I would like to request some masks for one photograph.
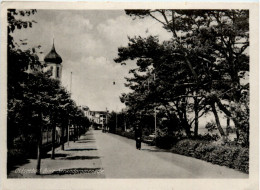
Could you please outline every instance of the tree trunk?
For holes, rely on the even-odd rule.
[[[65,126],[63,122],[61,132],[61,150],[64,150],[64,142],[65,140],[64,133],[65,128],[66,124]]]
[[[191,137],[191,135],[190,126],[187,121],[184,121],[185,130],[187,137]]]
[[[231,118],[227,117],[227,121],[226,132],[227,137],[229,134],[230,123],[230,119]]]
[[[225,140],[225,134],[223,128],[221,126],[218,115],[216,110],[215,103],[214,101],[211,105],[213,113],[215,117],[217,127],[220,133],[223,138],[224,142]]]
[[[198,117],[198,113],[199,115],[198,108],[198,102],[197,97],[194,97],[194,104],[195,118],[195,123],[194,132],[194,136],[197,137],[198,135],[198,122],[199,124]]]
[[[76,139],[79,140],[79,124],[76,129]]]
[[[52,150],[51,159],[55,159],[55,138],[56,134],[55,136],[56,131],[56,127],[55,123],[52,123]]]
[[[237,118],[233,117],[232,116],[231,112],[225,108],[225,107],[218,98],[217,100],[216,98],[216,102],[220,110],[224,112],[229,118],[231,118],[234,123],[236,129],[236,133],[237,139],[238,140],[240,135],[239,132],[239,120],[238,122]]]
[[[239,131],[238,127],[237,129],[236,127],[236,131],[237,141],[238,141],[240,136]]]
[[[80,131],[80,127],[78,127],[77,130],[78,141],[80,139],[80,135],[81,135]]]
[[[69,147],[70,135],[70,120],[67,124],[66,129],[67,127],[67,141]]]
[[[74,131],[73,138],[74,136],[73,140],[75,143],[76,139],[76,127],[78,126],[74,125]]]
[[[231,112],[223,105],[219,99],[216,99],[216,102],[220,110],[224,112],[226,115],[232,119],[236,128],[240,127],[239,126],[238,124],[239,122],[236,118],[232,116]]]
[[[186,108],[183,108],[183,117],[184,115],[183,121],[186,133],[187,136],[190,137],[191,137],[191,135],[190,126],[188,122]]]
[[[36,171],[36,175],[40,175],[41,161],[41,157],[42,141],[42,113],[40,113],[39,116],[39,124],[38,139],[37,154],[37,162]]]

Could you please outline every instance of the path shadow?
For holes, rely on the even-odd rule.
[[[86,134],[81,136],[93,136],[92,132],[91,134]]]
[[[149,152],[169,152],[169,150],[155,149],[141,149],[141,150]]]
[[[69,156],[69,154],[55,153],[55,158],[61,157],[65,157]],[[51,158],[51,154],[44,154],[44,156],[43,154],[41,158],[44,158],[42,159],[47,158]]]
[[[95,156],[74,156],[70,157],[62,158],[59,160],[87,160],[94,159],[98,159],[101,157]]]
[[[29,159],[22,159],[20,160],[15,161],[17,162],[9,161],[7,159],[7,175],[10,174],[11,171],[15,170],[21,166],[25,164],[30,163]]]
[[[68,175],[85,174],[93,174],[102,173],[104,170],[101,168],[71,168],[67,169],[62,169],[54,171],[50,174],[41,174],[46,176],[51,175]]]
[[[91,140],[82,140],[75,142],[78,143],[86,143],[97,142],[93,139],[89,139]]]
[[[94,148],[84,148],[82,149],[68,149],[64,151],[93,151],[98,149]]]
[[[81,139],[76,142],[87,141],[95,141],[97,139]]]

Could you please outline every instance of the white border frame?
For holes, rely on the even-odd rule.
[[[0,98],[0,106],[1,115],[0,119],[1,129],[1,145],[0,149],[1,155],[1,166],[0,170],[1,174],[1,186],[4,190],[15,189],[19,190],[24,189],[47,189],[49,190],[56,189],[118,189],[122,190],[127,189],[159,189],[204,190],[202,189],[218,190],[222,188],[229,190],[233,189],[238,190],[252,189],[253,190],[259,188],[259,126],[259,82],[259,60],[258,56],[259,50],[259,11],[257,2],[241,3],[200,2],[147,2],[27,2],[9,2],[1,2],[1,53],[0,76],[0,87],[1,91]],[[114,9],[145,9],[149,8],[166,9],[241,9],[249,9],[250,13],[250,166],[249,179],[56,179],[7,179],[6,170],[7,137],[6,134],[6,112],[7,92],[6,88],[7,80],[7,63],[6,59],[7,49],[7,8],[26,9]]]

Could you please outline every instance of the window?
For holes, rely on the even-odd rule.
[[[52,76],[54,76],[53,71],[53,66],[50,67],[51,75]]]
[[[60,71],[58,66],[56,72],[58,73],[56,75],[58,79],[60,77],[59,73]]]

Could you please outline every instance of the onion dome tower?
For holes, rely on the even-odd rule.
[[[62,59],[60,55],[56,52],[54,44],[54,39],[53,41],[53,45],[51,51],[45,56],[44,61],[45,62],[47,66],[47,70],[51,70],[52,75],[51,76],[52,78],[59,79],[61,78],[62,71],[62,67],[61,62],[62,64]]]

